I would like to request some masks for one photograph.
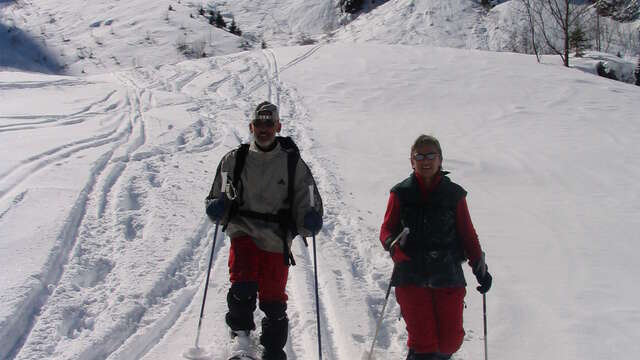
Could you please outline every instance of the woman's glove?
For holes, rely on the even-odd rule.
[[[391,236],[385,240],[384,245],[385,250],[389,251],[389,252],[394,263],[398,263],[408,261],[412,259],[402,250],[402,247],[406,241],[406,237],[403,236],[400,240],[393,243],[395,239],[393,236]]]
[[[480,285],[476,289],[482,294],[487,293],[491,287],[492,283],[492,277],[488,271],[488,267],[484,260],[484,253],[483,256],[480,260],[479,259],[473,268],[473,273],[477,280]]]

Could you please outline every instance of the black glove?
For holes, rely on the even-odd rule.
[[[474,267],[473,272],[480,286],[475,288],[482,294],[486,294],[490,289],[492,284],[492,277],[488,271],[488,267],[483,261],[479,261],[477,265]]]
[[[303,227],[315,235],[318,233],[321,228],[322,228],[323,224],[322,216],[314,209],[310,209],[305,215],[303,221]]]
[[[384,242],[384,249],[390,253],[392,255],[397,244],[394,244],[393,248],[392,245],[391,247],[392,243],[395,239],[393,236],[389,236]]]
[[[225,213],[228,202],[226,196],[219,198],[215,198],[207,201],[206,206],[206,213],[211,220],[215,222],[221,220]]]
[[[392,243],[403,233],[401,232],[392,236],[389,236],[384,242],[384,249],[389,252],[391,256],[393,256],[395,251],[395,248],[398,247],[403,250],[407,241],[407,236],[409,229],[406,228],[402,231],[406,231],[406,235],[405,233],[401,238],[400,237],[396,243]]]

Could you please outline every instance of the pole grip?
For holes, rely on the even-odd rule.
[[[310,205],[312,208],[315,207],[315,200],[314,189],[314,185],[309,185],[309,199]]]

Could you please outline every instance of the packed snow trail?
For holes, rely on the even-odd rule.
[[[53,358],[57,357],[89,359],[112,358],[140,358],[173,326],[187,306],[193,306],[194,296],[199,293],[203,273],[202,264],[211,235],[210,226],[201,215],[199,205],[182,212],[174,210],[181,207],[178,195],[181,184],[198,183],[199,193],[191,198],[203,196],[217,161],[211,160],[210,151],[217,151],[218,156],[248,138],[246,112],[256,102],[266,98],[280,105],[287,135],[296,139],[320,186],[336,188],[335,184],[329,185],[331,175],[322,170],[322,159],[308,150],[313,144],[309,118],[294,92],[279,81],[279,74],[312,56],[320,48],[316,46],[303,49],[279,70],[276,55],[269,50],[240,57],[222,58],[196,64],[195,70],[180,69],[181,65],[163,67],[156,71],[141,69],[114,74],[111,80],[119,86],[120,102],[106,107],[106,112],[118,114],[119,127],[109,132],[46,151],[48,157],[71,147],[73,151],[48,160],[44,155],[33,157],[9,170],[5,179],[39,159],[42,163],[37,168],[88,149],[105,150],[92,156],[97,159],[90,171],[90,179],[72,213],[71,229],[63,230],[67,245],[53,254],[60,262],[49,272],[56,275],[46,288],[50,294],[30,311],[34,315],[12,354],[18,359]],[[291,354],[303,354],[316,340],[314,308],[313,266],[308,249],[299,247],[296,251],[299,265],[291,271],[289,311],[292,333],[302,332],[307,336],[293,336],[287,346]],[[338,359],[340,346],[334,338],[340,326],[322,313],[326,355]],[[158,111],[183,107],[193,122],[177,131],[164,118],[158,117]],[[185,166],[185,157],[196,163],[193,167],[210,174],[184,178],[177,184],[171,184],[176,169]],[[178,235],[166,221],[172,217],[185,218],[186,212],[193,218],[180,227],[184,235]],[[212,283],[226,285],[226,271],[216,266]],[[330,309],[337,294],[321,294],[321,310]],[[9,183],[4,193],[23,183],[27,178],[15,176],[17,180]],[[228,252],[224,243],[216,251],[216,264],[225,264],[217,255]],[[320,283],[337,283],[336,279],[320,275]],[[327,216],[339,218],[335,212],[334,205],[327,207]],[[65,123],[78,116],[74,113],[61,117]],[[346,257],[337,247],[330,256]],[[163,132],[178,133],[173,138],[163,139]],[[331,232],[323,232],[319,237],[320,249],[324,239]],[[235,125],[225,118],[226,113],[236,117]],[[100,101],[105,102],[115,96],[113,91]],[[339,200],[328,197],[328,204],[339,204]],[[333,220],[327,220],[327,229],[334,227]],[[170,245],[183,238],[181,246]],[[217,70],[197,68],[203,65]],[[225,308],[217,306],[218,314]],[[31,176],[34,171],[23,171]],[[53,343],[46,340],[61,339]]]
[[[226,143],[248,138],[247,120],[252,104],[264,98],[280,105],[284,135],[292,136],[301,148],[302,156],[309,165],[323,194],[325,209],[325,228],[317,237],[321,319],[324,358],[335,359],[358,357],[366,342],[366,336],[356,337],[352,335],[372,327],[373,318],[363,324],[335,322],[341,320],[338,311],[346,306],[362,313],[357,318],[368,319],[379,301],[374,294],[386,285],[386,276],[372,283],[366,270],[357,268],[364,265],[352,261],[363,256],[353,244],[368,240],[353,240],[362,232],[353,230],[367,228],[357,219],[353,219],[339,189],[339,176],[330,170],[333,162],[313,150],[315,146],[312,133],[312,121],[296,91],[280,81],[281,74],[322,50],[319,46],[299,48],[292,56],[279,57],[271,50],[254,53],[241,61],[226,65],[233,67],[235,73],[209,74],[199,76],[183,87],[184,91],[194,96],[205,93],[211,98],[199,100],[202,112],[217,111],[207,103],[220,96],[226,105],[233,101],[233,97],[251,99],[246,102],[245,113],[236,121],[239,125]],[[317,345],[312,254],[310,248],[305,248],[300,240],[296,240],[292,249],[298,264],[291,269],[288,287],[289,301],[290,335],[286,350],[290,359],[305,359],[315,357]],[[215,260],[212,276],[210,293],[218,294],[218,299],[208,296],[201,339],[210,339],[210,349],[224,348],[228,337],[222,324],[226,310],[224,298],[228,284],[226,265],[228,238],[219,251],[222,257]],[[187,314],[174,330],[170,331],[162,344],[146,356],[151,359],[156,358],[176,345],[175,337],[187,343],[189,335],[195,336],[196,311],[200,298],[187,308]],[[363,306],[362,299],[370,299],[371,307]],[[215,84],[215,98],[209,91],[211,83]],[[376,230],[369,229],[370,238],[376,237]],[[356,270],[345,273],[343,268]],[[263,316],[257,311],[257,321]],[[261,94],[249,98],[247,94]],[[244,68],[248,64],[252,65],[250,69]],[[239,79],[240,75],[250,80]]]

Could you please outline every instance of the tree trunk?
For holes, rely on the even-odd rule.
[[[520,0],[522,4],[525,8],[527,17],[528,18],[530,34],[532,43],[532,47],[538,63],[541,62],[537,44],[536,41],[535,30],[535,20],[531,0]]]
[[[596,49],[599,53],[601,50],[601,40],[600,21],[600,16],[597,10],[596,13]]]
[[[565,9],[564,24],[563,28],[564,32],[564,65],[565,67],[569,67],[569,36],[570,28],[569,30],[570,24],[569,13],[569,0],[565,0]]]

